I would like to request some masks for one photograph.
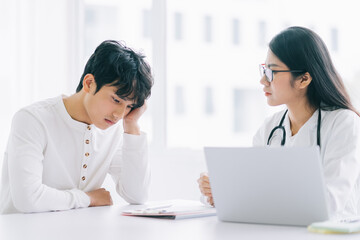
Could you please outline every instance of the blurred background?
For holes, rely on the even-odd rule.
[[[355,0],[320,0],[316,1],[268,0],[140,0],[133,1],[115,0],[0,0],[0,87],[0,152],[5,151],[13,114],[20,108],[40,100],[57,96],[61,94],[70,95],[74,93],[87,60],[101,42],[108,39],[115,39],[146,55],[154,73],[155,83],[145,116],[141,120],[142,130],[148,133],[150,157],[153,178],[150,200],[171,199],[176,198],[199,199],[196,180],[201,172],[206,170],[203,153],[203,146],[251,146],[253,136],[266,117],[284,107],[268,107],[259,80],[258,64],[265,62],[268,44],[272,37],[285,28],[294,25],[307,27],[318,33],[326,43],[336,67],[343,78],[355,106],[360,110],[360,60],[360,31],[357,25],[360,21],[358,11],[359,3]],[[122,201],[114,192],[111,180],[107,179],[104,186],[110,189],[115,202]]]

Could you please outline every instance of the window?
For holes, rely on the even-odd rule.
[[[251,138],[266,116],[278,110],[268,106],[260,86],[257,65],[266,59],[268,41],[287,26],[303,26],[311,28],[321,35],[331,51],[334,63],[349,90],[355,107],[360,108],[360,83],[357,79],[360,71],[357,55],[360,51],[360,36],[358,32],[346,27],[360,21],[360,17],[356,8],[348,8],[349,5],[355,5],[358,1],[350,0],[347,4],[337,1],[327,4],[325,0],[316,1],[304,0],[303,4],[298,6],[297,11],[307,13],[306,19],[290,14],[277,14],[281,12],[290,12],[294,9],[292,1],[264,1],[260,0],[246,1],[167,0],[140,0],[136,1],[114,0],[98,0],[70,1],[55,0],[50,2],[36,0],[34,4],[21,5],[18,1],[3,1],[3,13],[0,17],[5,28],[0,29],[6,38],[1,39],[0,47],[3,53],[0,62],[4,70],[0,74],[4,82],[4,93],[1,98],[5,117],[1,119],[4,134],[0,144],[1,150],[5,149],[12,116],[19,108],[32,102],[62,93],[69,94],[73,93],[77,85],[86,61],[97,46],[105,39],[123,40],[127,46],[143,52],[154,71],[155,61],[160,62],[162,73],[156,72],[154,89],[145,116],[141,118],[142,129],[148,133],[150,146],[154,136],[158,137],[170,147],[180,147],[201,149],[205,144],[221,145],[243,145],[251,142]],[[334,24],[333,16],[338,16],[343,22],[339,25]],[[159,108],[165,109],[159,117],[156,113]],[[49,80],[49,76],[53,76],[54,72],[58,73],[55,79]],[[63,84],[57,85],[60,79],[67,79]],[[328,11],[320,11],[325,3]],[[352,19],[339,16],[343,12]],[[159,35],[159,28],[166,30]],[[45,15],[47,20],[39,22]],[[217,129],[221,125],[225,125],[224,129]],[[163,89],[155,90],[160,84]],[[155,34],[158,40],[153,41]],[[244,48],[233,47],[240,45]],[[196,136],[189,140],[189,136]]]
[[[182,14],[178,12],[176,12],[174,16],[175,28],[174,26],[175,30],[175,39],[178,40],[182,40],[183,36],[182,27]]]
[[[331,49],[335,52],[339,51],[338,50],[338,29],[336,28],[332,28],[331,31]]]
[[[233,108],[234,106],[233,113],[233,130],[235,134],[245,134],[254,135],[255,131],[249,129],[255,129],[259,128],[263,121],[265,117],[264,113],[265,107],[263,104],[263,100],[261,92],[256,89],[240,88],[235,88],[233,91]]]
[[[181,115],[185,113],[185,109],[184,92],[184,88],[181,86],[176,86],[175,89],[175,95],[174,93],[175,101],[175,110],[176,114]]]
[[[235,45],[239,45],[240,43],[240,21],[237,19],[233,19],[232,22],[232,28],[233,44]]]
[[[259,32],[258,33],[259,38],[258,41],[260,47],[262,47],[266,46],[266,23],[264,21],[260,21],[258,25]]]
[[[146,38],[151,38],[151,28],[152,24],[151,23],[151,11],[147,9],[144,9],[143,12],[143,22],[142,26],[143,32],[143,37]]]
[[[98,45],[103,41],[109,39],[118,39],[118,34],[113,29],[119,29],[118,19],[119,13],[117,6],[109,5],[94,5],[90,4],[85,6],[84,21],[84,40],[83,44],[84,48],[84,61],[87,61],[90,56]]]
[[[205,113],[208,115],[212,115],[214,113],[214,109],[213,94],[213,89],[210,87],[205,87],[204,91],[205,93]]]
[[[212,17],[210,16],[205,16],[204,19],[204,41],[210,43],[212,40]]]
[[[244,115],[244,110],[246,106],[246,100],[244,94],[245,94],[243,90],[241,89],[234,89],[234,132],[239,132],[243,131],[245,126]]]

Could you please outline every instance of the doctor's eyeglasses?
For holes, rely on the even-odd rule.
[[[260,64],[259,67],[260,75],[262,78],[265,74],[266,78],[266,79],[270,84],[273,80],[273,73],[280,72],[296,72],[300,73],[303,72],[307,72],[304,70],[272,70],[269,68],[267,68],[265,64]]]

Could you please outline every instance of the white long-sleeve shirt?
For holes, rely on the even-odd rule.
[[[360,117],[353,112],[349,110],[340,109],[333,111],[321,111],[321,127],[320,131],[321,141],[320,152],[324,173],[325,183],[327,188],[329,207],[334,218],[341,218],[360,214]],[[297,134],[291,137],[290,122],[287,114],[283,123],[286,133],[286,141],[285,146],[313,146],[317,144],[317,130],[318,110],[312,116],[300,129]],[[253,146],[266,146],[270,133],[274,127],[278,126],[285,111],[281,111],[268,118],[255,135],[253,141]],[[276,131],[273,136],[270,146],[281,146],[282,131]]]
[[[108,172],[116,183],[116,190],[127,202],[136,204],[145,202],[147,198],[150,179],[150,170],[147,157],[147,145],[146,134],[136,135],[124,134],[121,123],[116,124],[105,130],[98,129],[94,126],[79,122],[71,118],[64,105],[62,96],[39,102],[22,109],[15,114],[7,147],[4,158],[1,181],[0,200],[0,213],[29,212],[37,212],[77,208],[90,206],[90,199],[85,192],[100,189]]]

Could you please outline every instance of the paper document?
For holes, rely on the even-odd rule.
[[[170,219],[178,219],[191,218],[211,216],[216,216],[216,209],[212,207],[208,207],[204,205],[198,201],[186,200],[173,200],[165,202],[149,204],[145,206],[140,207],[136,209],[126,210],[122,211],[122,215],[127,216],[135,216],[148,217]]]
[[[312,232],[328,234],[350,233],[354,233],[359,232],[360,234],[360,218],[358,217],[356,218],[352,218],[340,220],[331,220],[322,222],[318,222],[314,223],[309,226],[308,225],[308,230]]]

